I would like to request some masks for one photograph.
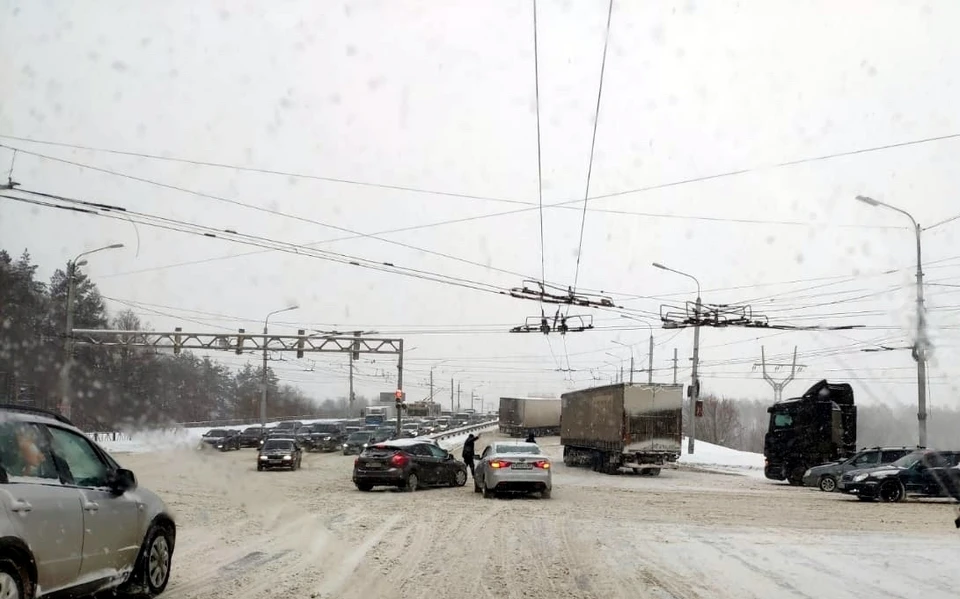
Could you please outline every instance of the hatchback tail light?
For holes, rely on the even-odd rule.
[[[390,457],[390,464],[392,467],[401,468],[405,467],[409,462],[409,458],[404,454],[399,452]]]
[[[532,465],[536,468],[545,469],[545,470],[550,468],[550,462],[545,460],[541,460],[539,461],[535,461]]]
[[[490,467],[496,469],[507,468],[511,466],[512,462],[507,461],[499,459],[495,459],[490,462]]]

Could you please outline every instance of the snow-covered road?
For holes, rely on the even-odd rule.
[[[117,455],[121,462],[135,470],[142,484],[160,493],[177,512],[179,529],[173,579],[166,595],[172,598],[238,597],[397,599],[426,597],[662,599],[795,598],[947,599],[958,596],[954,565],[960,557],[960,539],[952,526],[953,508],[948,502],[930,501],[891,505],[863,504],[845,497],[739,476],[686,469],[664,472],[660,477],[609,476],[555,464],[553,499],[483,500],[471,487],[428,490],[412,494],[389,491],[360,494],[349,481],[353,458],[334,454],[307,454],[298,472],[255,472],[253,450],[222,453],[175,451]],[[548,453],[558,458],[561,450],[556,438],[539,440]]]

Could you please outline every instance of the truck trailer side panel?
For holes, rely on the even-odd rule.
[[[627,434],[625,451],[631,452],[647,450],[680,452],[682,439],[682,407],[683,397],[681,385],[660,386],[629,386],[625,388],[625,412],[627,416]]]
[[[621,386],[614,385],[563,394],[561,414],[561,444],[566,445],[570,444],[601,449],[612,449],[622,444],[623,424],[623,395]]]
[[[561,401],[558,399],[509,398],[507,397],[500,398],[499,419],[500,431],[506,434],[521,436],[533,432],[540,435],[555,434],[560,424]]]

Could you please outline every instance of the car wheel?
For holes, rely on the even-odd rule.
[[[454,477],[454,485],[460,487],[465,486],[467,479],[467,475],[465,471],[461,470],[457,470]]]
[[[155,524],[150,528],[140,552],[137,563],[128,583],[121,589],[122,593],[133,591],[147,597],[155,597],[163,593],[169,581],[171,571],[173,547],[173,533],[166,525]]]
[[[899,502],[904,499],[905,491],[902,483],[898,480],[888,480],[881,484],[878,495],[880,500],[884,502]]]
[[[837,487],[837,483],[835,478],[829,475],[825,475],[820,478],[818,486],[821,491],[830,493],[836,491]]]
[[[374,486],[368,483],[356,483],[356,485],[357,489],[363,492],[370,492],[372,489],[373,487]]]
[[[10,559],[2,559],[0,562],[0,596],[4,599],[25,599],[32,596],[32,584],[25,570]]]
[[[407,478],[405,483],[404,490],[408,492],[415,492],[419,487],[419,476],[415,473],[410,473]]]

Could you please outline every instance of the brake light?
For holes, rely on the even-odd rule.
[[[408,464],[409,460],[406,455],[400,453],[396,453],[391,457],[390,461],[390,465],[394,467],[402,468]]]
[[[356,459],[355,457],[354,465],[357,466],[359,462],[359,455]]]
[[[542,461],[537,461],[532,464],[536,468],[545,469],[549,469],[550,467],[550,462],[545,460],[540,460]]]
[[[508,461],[497,459],[490,461],[490,467],[495,469],[508,468],[512,463]]]

